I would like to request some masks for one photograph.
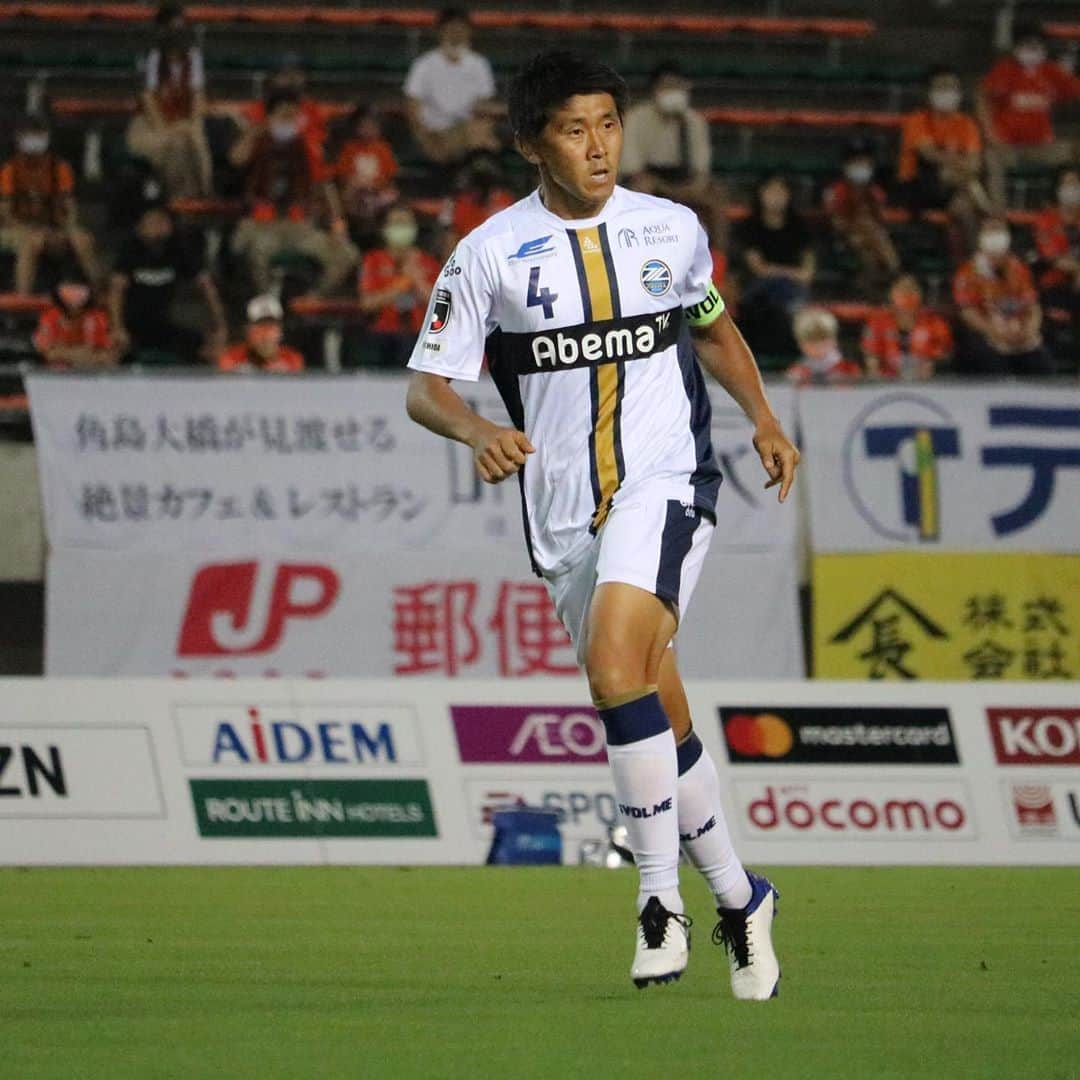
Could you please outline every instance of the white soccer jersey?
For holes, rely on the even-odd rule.
[[[456,379],[477,380],[486,351],[489,369],[514,424],[524,431],[536,449],[521,472],[526,535],[535,569],[549,576],[572,565],[620,499],[650,483],[659,497],[696,505],[713,517],[720,477],[710,439],[711,412],[704,381],[690,342],[688,323],[703,326],[721,313],[724,305],[711,282],[712,260],[705,234],[692,210],[673,202],[617,187],[597,218],[564,220],[546,210],[537,192],[494,216],[462,240],[444,268],[432,294],[425,329],[416,343],[408,367]]]

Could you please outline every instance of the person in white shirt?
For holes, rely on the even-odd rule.
[[[472,447],[478,475],[489,484],[519,476],[529,553],[577,650],[605,731],[616,796],[640,876],[636,949],[630,975],[638,987],[675,980],[687,966],[688,924],[678,886],[679,841],[712,888],[721,918],[714,938],[726,947],[735,997],[763,1001],[776,994],[780,972],[769,938],[776,891],[768,880],[746,870],[734,851],[724,817],[716,768],[696,733],[670,645],[694,589],[717,521],[720,474],[711,442],[711,409],[701,368],[715,376],[755,424],[754,446],[782,502],[788,496],[799,457],[768,403],[755,362],[711,280],[712,260],[704,231],[691,209],[671,201],[617,186],[627,88],[620,76],[603,63],[558,50],[536,56],[513,80],[508,113],[519,151],[539,172],[539,188],[462,238],[439,278],[409,364],[408,414],[429,430]],[[476,414],[450,383],[480,378],[484,357],[514,426],[501,428]]]
[[[494,102],[496,90],[491,66],[487,59],[470,49],[472,27],[467,13],[461,8],[445,8],[437,18],[439,46],[419,56],[410,67],[404,86],[410,129],[422,153],[433,163],[444,164],[459,161],[471,151],[479,149],[498,150],[499,144],[494,132],[493,122],[498,110]]]

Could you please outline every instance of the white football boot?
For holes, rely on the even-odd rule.
[[[661,984],[677,980],[687,966],[690,943],[689,929],[692,921],[686,915],[669,912],[657,897],[651,896],[638,919],[636,951],[630,975],[639,989],[651,983]]]
[[[752,890],[751,900],[744,909],[718,909],[719,920],[713,932],[713,942],[725,949],[729,962],[732,992],[737,1000],[764,1001],[778,996],[781,971],[771,940],[771,924],[775,914],[779,893],[767,879],[746,871]]]

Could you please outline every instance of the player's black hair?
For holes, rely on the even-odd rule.
[[[610,66],[566,50],[550,49],[535,55],[513,78],[510,84],[508,98],[509,121],[515,137],[529,139],[538,137],[549,120],[551,112],[573,95],[608,93],[614,100],[620,119],[625,112],[629,98],[629,90],[623,78]]]
[[[440,10],[436,19],[436,29],[440,30],[447,24],[451,22],[461,21],[471,25],[471,21],[469,13],[466,8],[459,6],[448,6]]]
[[[674,76],[680,78],[686,78],[683,67],[677,61],[671,60],[665,60],[658,63],[650,72],[648,82],[650,90],[663,78],[669,76]]]

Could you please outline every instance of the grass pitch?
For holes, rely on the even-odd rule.
[[[632,947],[633,873],[569,869],[198,869],[0,870],[0,1074],[12,1078],[385,1078],[723,1078],[1034,1077],[1047,1080],[1080,1078],[1080,869],[782,869],[772,875],[782,894],[775,936],[784,970],[780,999],[760,1006],[731,1000],[723,954],[708,942],[713,921],[705,888],[685,872],[687,908],[697,917],[690,969],[679,984],[636,991],[627,977]]]

